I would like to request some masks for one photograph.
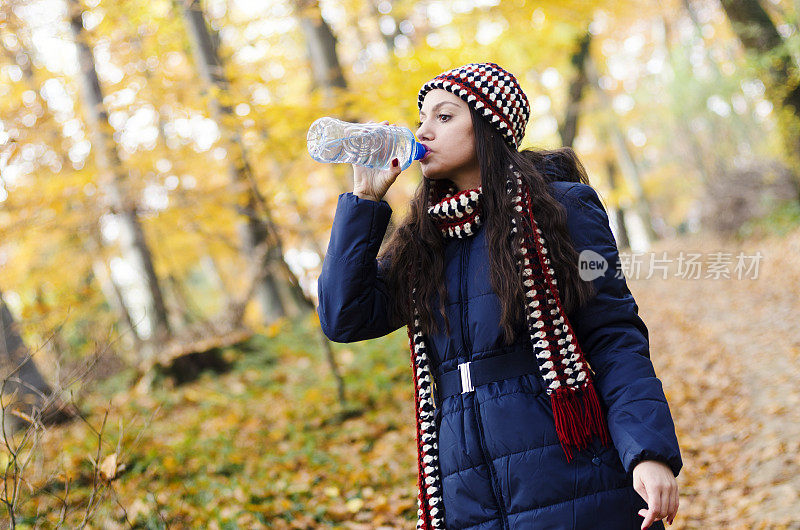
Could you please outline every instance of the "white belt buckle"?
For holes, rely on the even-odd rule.
[[[461,378],[461,387],[462,389],[461,394],[466,393],[474,390],[474,387],[472,386],[471,375],[469,366],[472,362],[468,362],[464,363],[459,363],[458,366]]]

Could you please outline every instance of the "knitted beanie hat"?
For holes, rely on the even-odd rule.
[[[458,96],[492,124],[501,134],[504,140],[513,148],[518,149],[523,137],[530,114],[530,106],[527,98],[516,79],[513,75],[494,63],[470,63],[441,73],[423,85],[418,94],[418,107],[422,108],[425,95],[432,89],[444,89]]]

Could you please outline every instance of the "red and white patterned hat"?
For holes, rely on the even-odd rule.
[[[422,108],[425,95],[432,89],[444,89],[458,96],[496,127],[506,142],[514,148],[518,148],[523,137],[530,114],[530,106],[527,98],[516,79],[513,75],[494,63],[470,63],[463,66],[441,73],[423,85],[418,94],[418,107]]]

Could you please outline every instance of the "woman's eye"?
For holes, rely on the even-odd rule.
[[[444,114],[441,114],[437,116],[440,118],[444,117],[449,119],[452,116]],[[419,128],[422,126],[422,122],[421,121],[417,121],[416,123],[416,127]],[[443,120],[446,121],[448,120]]]

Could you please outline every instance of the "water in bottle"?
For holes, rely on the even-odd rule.
[[[390,125],[349,123],[330,117],[322,117],[313,122],[307,134],[307,144],[309,153],[314,160],[327,163],[348,163],[378,169],[389,169],[392,159],[397,158],[403,171],[414,161],[423,158],[427,152],[425,146],[417,142],[412,131],[405,127]]]

